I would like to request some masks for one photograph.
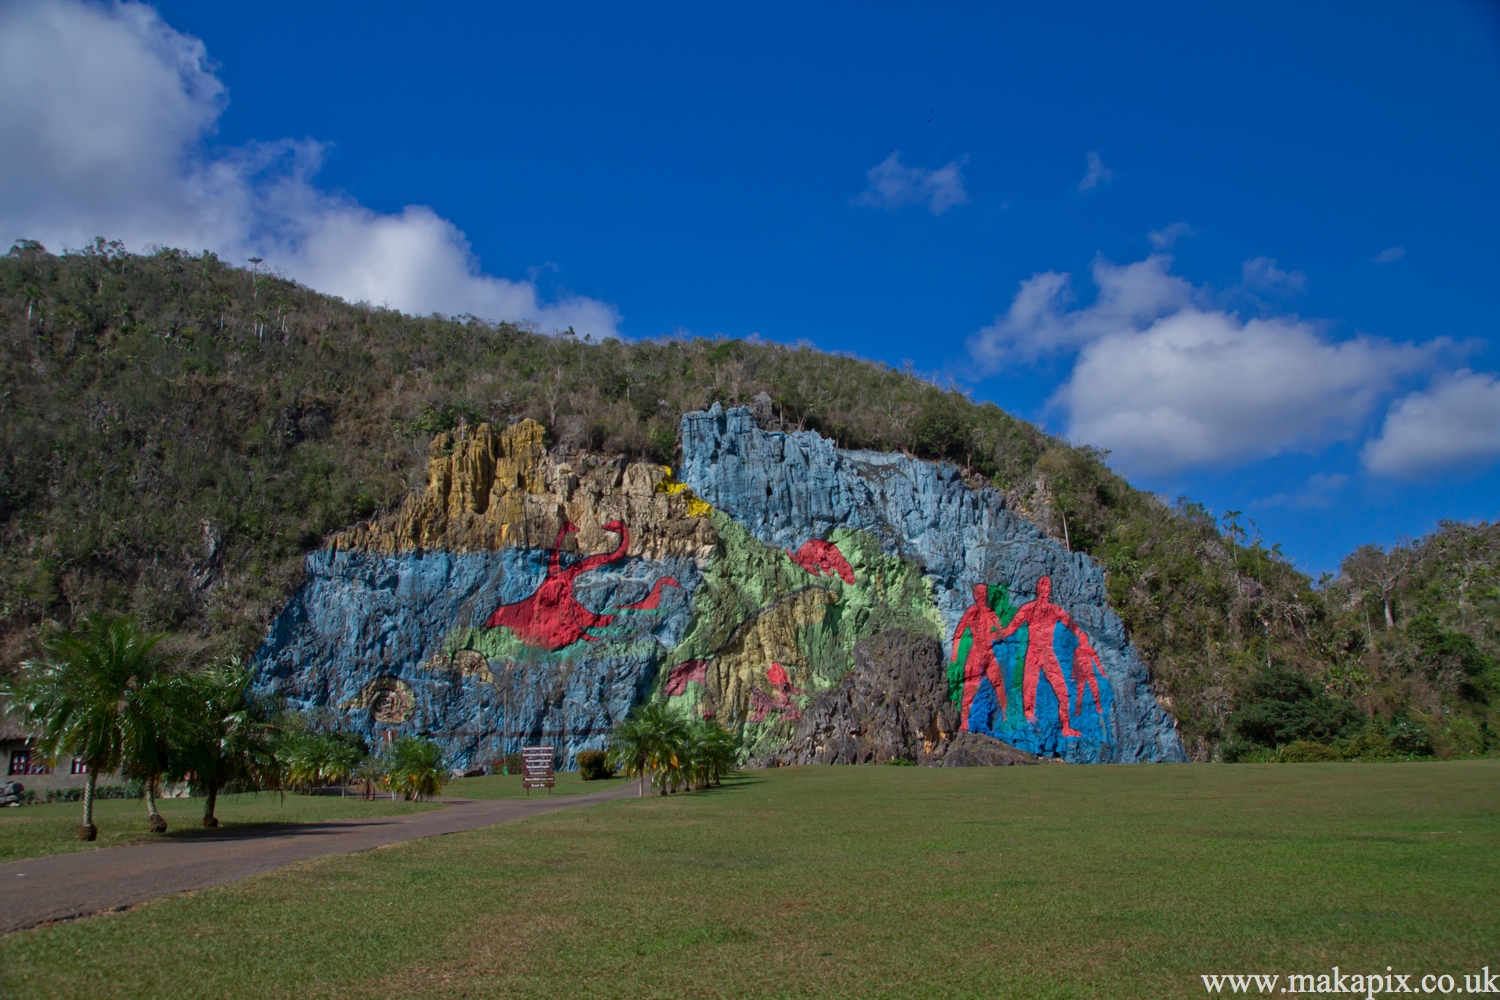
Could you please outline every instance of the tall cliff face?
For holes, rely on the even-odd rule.
[[[1028,751],[1078,761],[1178,760],[1184,756],[1171,721],[1156,705],[1145,669],[1106,603],[1102,575],[1086,557],[1065,553],[988,490],[972,491],[951,467],[885,454],[841,451],[814,433],[768,433],[757,427],[750,412],[717,407],[684,419],[681,482],[662,467],[583,455],[564,462],[543,448],[540,426],[528,421],[499,432],[485,424],[433,441],[428,487],[392,514],[341,533],[307,560],[307,581],[280,615],[259,654],[262,688],[367,731],[416,731],[441,739],[455,763],[485,762],[523,743],[546,739],[571,753],[603,744],[607,730],[643,698],[660,698],[689,713],[717,718],[740,735],[747,759],[786,758],[805,709],[851,674],[856,644],[893,631],[940,640],[947,657],[949,714],[960,729],[995,736]]]
[[[683,480],[692,490],[766,545],[795,551],[820,539],[863,538],[875,541],[883,553],[917,569],[930,588],[931,608],[950,658],[950,681],[960,704],[962,729],[996,736],[1024,750],[1080,762],[1183,759],[1174,724],[1157,704],[1145,666],[1126,637],[1122,621],[1108,606],[1102,570],[1085,555],[1069,553],[1009,509],[994,489],[971,490],[954,467],[893,454],[841,450],[817,434],[762,432],[747,410],[715,410],[686,416],[683,422]]]

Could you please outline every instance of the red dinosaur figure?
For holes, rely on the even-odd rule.
[[[690,682],[706,683],[706,672],[708,661],[704,659],[695,659],[686,661],[671,669],[664,687],[664,693],[670,696],[676,696],[684,694]]]
[[[788,553],[794,561],[812,575],[838,575],[845,583],[854,584],[855,578],[851,565],[835,545],[825,540],[811,539],[803,544],[794,555],[789,548]]]
[[[570,522],[563,526],[551,551],[546,578],[533,594],[523,600],[499,607],[485,623],[486,627],[508,626],[524,643],[554,651],[579,641],[598,641],[598,637],[587,634],[587,629],[605,626],[612,622],[615,615],[592,612],[579,603],[573,595],[573,582],[581,574],[623,558],[628,548],[628,531],[622,522],[614,520],[602,525],[603,530],[621,535],[619,546],[611,552],[587,557],[565,569],[561,566],[560,551],[565,535],[578,532],[578,527]],[[647,601],[658,600],[660,587],[670,578],[660,580]]]

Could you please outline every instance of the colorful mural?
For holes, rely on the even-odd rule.
[[[1086,739],[1112,743],[1108,681],[1101,689],[1102,663],[1088,636],[1065,610],[1052,601],[1052,580],[1043,575],[1035,583],[1036,597],[1018,608],[1011,604],[1005,587],[974,586],[974,602],[965,610],[953,637],[949,688],[960,707],[961,729],[1003,738],[1025,749],[1051,733],[1063,739]],[[1038,684],[1044,677],[1047,683],[1042,700],[1044,710],[1038,719]],[[1019,689],[1020,713],[1012,710]]]
[[[428,489],[393,512],[342,533],[307,559],[307,582],[278,618],[260,653],[262,687],[306,708],[340,708],[354,727],[395,726],[442,740],[455,764],[484,763],[524,742],[554,741],[566,755],[603,746],[610,728],[644,699],[659,699],[685,715],[716,719],[737,732],[746,761],[769,760],[786,751],[814,700],[850,676],[855,645],[892,631],[939,642],[952,653],[947,682],[963,731],[991,735],[1030,752],[1078,761],[1179,759],[1181,751],[1170,722],[1155,704],[1146,673],[1105,602],[1102,576],[1087,558],[1068,553],[1004,507],[997,493],[971,490],[951,468],[895,455],[841,451],[814,433],[765,433],[744,412],[716,409],[684,418],[682,482],[661,466],[599,456],[549,454],[536,424],[462,429],[433,441]]]

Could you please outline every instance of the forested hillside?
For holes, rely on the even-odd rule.
[[[1500,644],[1500,528],[1454,524],[1409,547],[1356,552],[1339,578],[1317,589],[1270,546],[1186,499],[1169,506],[1111,473],[1102,454],[1055,439],[996,408],[881,364],[767,343],[697,339],[597,343],[468,318],[416,317],[330,298],[274,276],[169,249],[145,257],[103,243],[58,257],[26,242],[0,260],[0,661],[7,670],[32,650],[39,629],[102,608],[133,611],[150,625],[197,638],[206,650],[247,652],[301,575],[302,555],[334,530],[390,507],[421,481],[431,436],[460,423],[541,421],[553,447],[674,460],[680,416],[718,401],[734,406],[768,395],[761,418],[775,426],[818,430],[846,447],[902,451],[959,465],[976,485],[992,484],[1043,530],[1106,566],[1111,597],[1152,669],[1161,702],[1180,721],[1184,744],[1197,759],[1308,740],[1328,744],[1366,732],[1422,731],[1438,752],[1483,752],[1492,742]]]

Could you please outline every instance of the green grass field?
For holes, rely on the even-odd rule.
[[[626,800],[356,855],[319,859],[234,884],[148,903],[124,913],[28,931],[0,940],[0,992],[9,997],[599,997],[1017,998],[1202,996],[1202,973],[1381,971],[1454,974],[1500,965],[1500,760],[1447,763],[974,768],[812,767],[742,774],[714,792]]]
[[[148,832],[146,806],[142,799],[97,800],[94,808],[98,839],[90,844],[76,840],[82,818],[82,803],[58,803],[0,809],[0,862],[134,842],[155,836]],[[270,823],[309,822],[407,813],[441,806],[429,803],[392,802],[388,796],[365,802],[357,797],[287,795],[267,793],[220,796],[215,813],[224,828]],[[158,808],[170,827],[165,837],[191,837],[204,832],[201,823],[205,803],[202,799],[158,799]]]

